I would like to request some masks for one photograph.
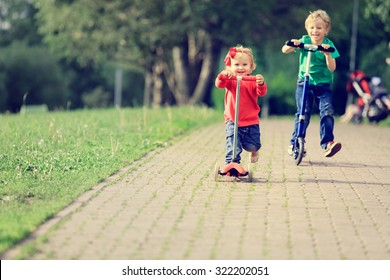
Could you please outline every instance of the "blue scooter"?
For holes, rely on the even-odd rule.
[[[333,52],[336,50],[331,47],[327,49],[324,48],[320,45],[307,44],[301,43],[297,46],[291,41],[287,41],[285,44],[289,46],[302,49],[308,52],[308,54],[305,71],[304,78],[304,82],[303,93],[301,103],[301,109],[299,113],[299,121],[297,134],[293,146],[293,157],[297,166],[300,164],[304,155],[304,149],[305,141],[304,136],[305,108],[307,97],[309,84],[309,80],[310,74],[309,75],[311,58],[313,52],[320,51],[329,52]]]

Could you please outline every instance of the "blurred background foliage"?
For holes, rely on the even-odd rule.
[[[333,40],[341,55],[337,62],[334,87],[336,114],[343,114],[348,99],[345,88],[351,60],[351,43],[353,8],[358,3],[357,43],[355,68],[363,70],[370,76],[380,76],[386,87],[390,86],[390,68],[384,61],[389,57],[390,27],[389,16],[390,0],[325,0],[243,0],[239,2],[224,0],[109,0],[0,0],[0,112],[18,113],[23,105],[33,105],[46,104],[49,110],[67,110],[83,108],[121,106],[125,107],[203,104],[219,109],[223,109],[223,91],[214,88],[214,80],[218,72],[223,69],[223,58],[228,48],[239,44],[251,47],[256,55],[257,67],[254,74],[263,73],[269,86],[268,96],[260,100],[263,114],[278,115],[292,114],[296,111],[294,95],[298,64],[298,57],[294,55],[282,55],[281,48],[286,40],[300,37],[305,34],[304,21],[310,11],[320,8],[326,10],[331,16],[333,26],[328,38]],[[120,77],[114,73],[121,73]]]

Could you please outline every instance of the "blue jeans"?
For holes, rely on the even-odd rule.
[[[306,104],[305,109],[305,117],[303,133],[303,137],[306,137],[306,132],[308,125],[309,127],[311,113],[313,105],[313,102],[315,102],[319,110],[320,118],[320,145],[324,150],[328,143],[334,140],[333,129],[334,131],[334,111],[332,103],[332,93],[331,89],[330,84],[326,84],[312,85],[309,84],[308,88]],[[293,144],[298,132],[299,117],[299,113],[301,109],[301,102],[303,94],[303,88],[304,84],[303,80],[298,80],[296,91],[296,98],[297,112],[295,115],[295,124],[294,129],[290,143]]]
[[[241,159],[240,155],[243,149],[249,152],[253,152],[257,151],[261,148],[260,137],[260,126],[257,124],[238,128],[237,154],[235,158],[236,159],[232,159],[233,155],[234,130],[234,121],[228,121],[225,126],[226,138],[226,150],[225,163],[227,164],[233,161],[234,162],[240,163]]]

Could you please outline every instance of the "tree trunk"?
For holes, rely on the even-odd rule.
[[[153,67],[152,78],[152,107],[157,108],[161,107],[163,103],[163,67],[161,62],[157,62]]]
[[[177,105],[184,105],[188,103],[190,93],[189,84],[189,79],[188,74],[189,72],[187,60],[185,54],[186,49],[183,45],[183,47],[174,47],[172,51],[174,70],[175,83],[175,87],[172,91],[176,101]]]
[[[151,71],[146,71],[145,77],[144,94],[144,107],[150,107],[151,105],[151,98],[152,80],[152,75]]]
[[[198,80],[196,84],[196,86],[189,102],[191,105],[195,104],[200,103],[205,95],[205,90],[208,83],[210,79],[210,75],[212,71],[212,66],[211,62],[212,60],[211,43],[208,41],[206,41],[205,48],[202,58],[203,58],[203,60],[200,71]]]
[[[220,44],[216,41],[212,41],[206,33],[202,32],[196,35],[190,34],[188,36],[188,41],[179,47],[175,47],[172,51],[173,63],[173,72],[165,71],[168,83],[178,105],[192,105],[202,103],[210,105],[210,98],[215,74],[220,53]],[[194,81],[193,77],[197,77]]]
[[[152,81],[148,81],[148,77],[145,78],[145,86],[151,84],[152,100],[151,102],[153,107],[158,107],[168,101],[163,99],[172,94],[174,98],[174,103],[179,106],[186,105],[205,104],[211,106],[211,94],[218,65],[219,58],[221,51],[221,43],[216,40],[212,40],[209,35],[204,32],[199,32],[197,35],[189,34],[186,42],[179,46],[173,48],[171,52],[172,56],[172,61],[162,61],[158,62],[153,66],[151,71]],[[167,88],[163,85],[168,85],[170,93],[164,92]],[[159,54],[163,57],[170,57],[168,56]]]
[[[213,85],[214,78],[215,78],[218,65],[219,56],[221,52],[220,49],[220,45],[217,41],[213,41],[210,36],[206,35],[205,42],[205,47],[204,52],[202,57],[203,59],[200,72],[198,81],[194,90],[194,92],[188,104],[197,104],[201,103],[205,104],[209,106],[211,103],[211,93]]]

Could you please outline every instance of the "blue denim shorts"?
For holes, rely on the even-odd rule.
[[[243,150],[245,150],[249,152],[253,152],[257,151],[261,148],[260,133],[260,126],[257,124],[238,128],[237,154],[235,159],[232,159],[233,155],[234,130],[234,124],[232,121],[228,121],[225,128],[226,136],[226,151],[225,162],[229,163],[232,161],[240,163],[241,157],[240,155]]]

